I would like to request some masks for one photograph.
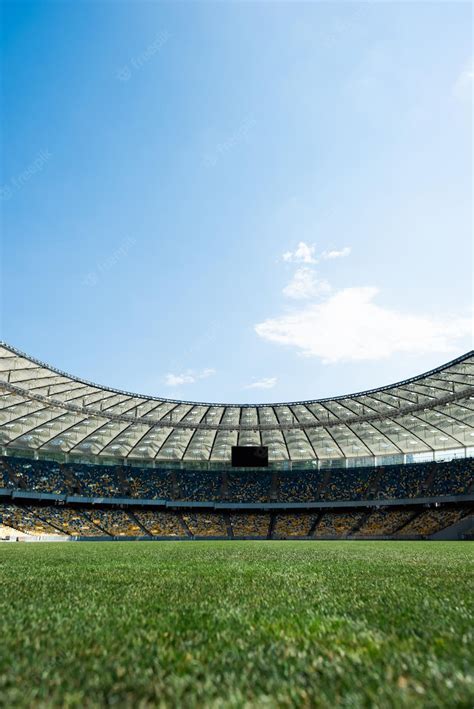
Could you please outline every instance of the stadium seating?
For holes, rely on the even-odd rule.
[[[37,536],[62,534],[74,537],[138,537],[151,536],[168,538],[207,537],[251,537],[281,539],[313,538],[318,539],[330,539],[388,537],[412,538],[427,537],[472,514],[472,508],[463,505],[447,508],[386,509],[370,511],[355,509],[347,511],[329,510],[322,512],[292,512],[260,513],[243,511],[230,513],[227,520],[223,513],[203,511],[179,513],[170,511],[103,509],[97,507],[71,508],[63,504],[29,505],[5,503],[0,505],[0,525],[13,528],[23,533]]]
[[[184,513],[182,516],[184,522],[193,536],[209,536],[226,537],[228,534],[226,522],[223,515],[215,513]]]
[[[265,513],[260,514],[256,513],[253,514],[249,513],[244,514],[236,513],[231,513],[230,517],[233,534],[234,537],[255,537],[266,538],[269,532],[270,518],[270,513]]]
[[[78,464],[60,464],[53,462],[8,457],[1,459],[0,474],[0,487],[45,493],[74,494],[90,497],[130,497],[140,499],[228,502],[289,502],[378,500],[466,494],[473,490],[474,470],[474,458],[458,459],[441,463],[433,462],[379,467],[279,472],[192,471]]]
[[[180,537],[185,536],[186,532],[180,520],[179,516],[171,512],[149,511],[136,511],[134,515],[137,520],[144,529],[152,536],[175,537]]]
[[[339,538],[347,536],[355,527],[360,521],[364,515],[363,511],[347,512],[327,511],[322,516],[315,528],[314,533],[314,537],[332,537]]]
[[[273,536],[277,538],[284,538],[305,537],[309,536],[313,525],[316,521],[318,517],[318,513],[299,512],[295,513],[281,513],[277,514],[273,531]]]
[[[180,471],[176,474],[177,484],[177,492],[176,499],[192,501],[219,501],[221,496],[221,490],[222,484],[220,475],[206,471]]]
[[[94,537],[105,536],[105,532],[92,523],[84,513],[74,508],[70,508],[63,505],[44,505],[42,506],[28,506],[28,508],[35,516],[46,522],[59,531],[71,536]]]
[[[11,482],[10,484],[10,479],[8,471],[2,459],[0,462],[0,488],[8,488],[12,486]]]
[[[13,458],[3,459],[3,476],[5,480],[9,479],[6,487],[13,487],[19,489],[48,493],[65,494],[72,492],[60,465],[53,461],[36,461]]]
[[[100,529],[112,536],[143,536],[144,532],[132,515],[121,510],[103,510],[95,509],[91,511],[84,512],[85,517]]]
[[[408,536],[415,535],[428,536],[459,521],[467,512],[463,507],[459,509],[453,509],[441,510],[431,509],[424,511],[419,514],[414,516],[408,523],[401,527],[396,534],[402,536]]]
[[[416,512],[409,508],[401,510],[386,508],[383,510],[378,510],[368,514],[366,518],[362,523],[357,531],[358,535],[364,537],[371,537],[376,536],[391,535],[410,520]]]
[[[78,482],[79,488],[82,494],[86,496],[99,497],[103,496],[120,497],[123,495],[123,489],[121,484],[120,467],[118,466],[94,466],[81,464],[71,465],[71,471]]]
[[[84,464],[4,457],[0,461],[0,486],[5,503],[0,505],[3,524],[28,534],[63,534],[75,537],[140,537],[149,536],[171,538],[207,537],[304,538],[327,539],[389,537],[425,537],[453,524],[467,514],[469,501],[461,497],[457,506],[448,507],[442,497],[471,494],[473,490],[474,459],[469,458],[440,463],[435,462],[340,469],[276,471],[195,470]],[[402,502],[403,498],[441,500],[442,507],[423,507]],[[334,508],[292,509],[293,503],[334,503]],[[382,506],[377,509],[362,507],[348,508],[347,503],[376,501]],[[54,504],[37,493],[62,495]],[[229,505],[223,511],[211,508],[216,503]],[[144,500],[154,500],[156,505],[148,510]],[[189,502],[200,503],[203,508],[185,507]],[[176,503],[175,509],[165,508],[166,502]],[[253,509],[245,508],[250,503],[258,506]],[[137,503],[127,504],[124,497]],[[269,505],[264,509],[258,508],[259,504]]]
[[[326,486],[322,491],[323,499],[328,501],[345,500],[349,499],[354,500],[359,500],[367,498],[369,485],[376,472],[374,469],[360,468],[351,468],[343,470],[339,469],[332,470]]]
[[[128,497],[133,497],[145,499],[172,499],[175,497],[173,487],[173,476],[172,472],[166,470],[160,471],[148,468],[134,469],[128,468],[123,470],[122,495]]]
[[[36,461],[17,458],[3,458],[0,470],[0,487],[46,493],[83,495],[89,497],[130,497],[140,499],[247,502],[298,502],[376,499],[413,498],[424,496],[457,495],[468,493],[473,488],[474,462],[472,458],[454,460],[444,463],[423,463],[373,468],[356,468],[280,473],[261,472],[251,473],[196,471],[179,470],[175,471],[146,468],[124,468],[120,466],[95,466],[75,463],[68,465],[40,460]]]
[[[272,480],[272,475],[268,472],[257,471],[256,473],[241,473],[231,472],[227,474],[227,489],[224,498],[236,502],[265,502],[270,499],[270,495]]]
[[[21,507],[14,505],[6,504],[0,506],[0,524],[14,529],[27,534],[36,535],[48,535],[52,534],[56,535],[60,533],[57,528],[54,527],[46,521],[35,515],[32,510],[26,507]]]
[[[471,492],[474,488],[474,459],[470,458],[465,460],[461,459],[450,461],[449,465],[445,464],[432,464],[433,470],[429,488],[432,495],[440,495],[463,494]]]
[[[322,482],[324,481],[325,475],[324,471],[311,471],[305,471],[305,474],[291,473],[283,473],[278,476],[279,484],[277,490],[277,500],[284,502],[303,502],[320,499],[319,490]]]

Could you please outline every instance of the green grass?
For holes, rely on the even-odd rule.
[[[122,543],[0,544],[0,706],[116,706],[243,707],[306,706],[329,707],[473,707],[474,701],[473,611],[474,547],[470,543],[428,542],[206,542],[179,543],[128,542]]]

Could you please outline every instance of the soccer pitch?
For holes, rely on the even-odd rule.
[[[473,547],[472,543],[422,542],[133,542],[0,545],[1,612],[0,617],[0,706],[173,706],[196,707],[291,706],[470,707],[474,704],[473,649]]]

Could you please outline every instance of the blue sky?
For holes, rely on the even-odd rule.
[[[472,347],[472,8],[469,3],[128,2],[3,2],[2,35],[3,82],[0,205],[2,212],[2,340],[75,375],[128,390],[190,400],[237,402],[299,400],[365,389],[409,377],[458,356]]]

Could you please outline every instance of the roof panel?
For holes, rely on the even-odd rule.
[[[270,460],[303,460],[366,457],[451,449],[471,446],[474,442],[474,352],[422,375],[390,386],[344,396],[299,402],[243,406],[180,401],[146,396],[99,386],[55,369],[3,343],[0,347],[0,439],[4,448],[21,450],[27,448],[44,452],[57,450],[103,457],[167,460],[229,460],[231,445],[268,445]]]

